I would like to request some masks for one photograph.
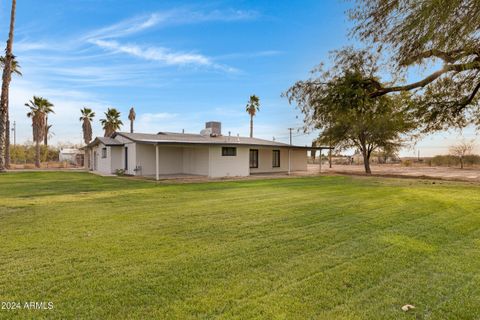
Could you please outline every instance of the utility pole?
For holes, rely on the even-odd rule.
[[[292,145],[292,130],[295,128],[288,128],[289,132],[289,137],[290,145]]]
[[[16,145],[16,121],[14,121],[13,124],[13,126],[11,130],[13,133],[13,143],[15,147]]]

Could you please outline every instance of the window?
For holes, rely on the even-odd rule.
[[[258,168],[258,150],[254,149],[250,149],[250,168]]]
[[[273,150],[272,167],[280,167],[280,150]]]
[[[237,151],[235,147],[222,147],[222,156],[236,156],[236,151]]]
[[[101,157],[103,158],[107,158],[107,148],[105,147],[106,148],[102,148],[101,153]]]

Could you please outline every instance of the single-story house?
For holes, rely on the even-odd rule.
[[[161,132],[155,134],[116,132],[110,137],[98,137],[85,147],[88,154],[86,164],[89,169],[100,173],[109,174],[122,170],[126,174],[139,176],[154,177],[158,180],[163,175],[196,175],[207,176],[211,178],[226,177],[242,177],[257,173],[265,173],[303,171],[307,170],[307,152],[311,147],[295,146],[283,143],[254,138],[225,135],[221,135],[221,124],[217,122],[207,122],[206,127],[200,134]]]

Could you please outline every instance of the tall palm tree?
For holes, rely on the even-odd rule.
[[[40,144],[43,140],[45,134],[46,128],[46,112],[45,101],[42,97],[34,96],[34,98],[24,105],[30,109],[26,116],[32,119],[32,123],[33,139],[36,145],[35,165],[38,169],[40,166]]]
[[[21,76],[23,76],[22,72],[21,71],[21,67],[15,57],[14,57],[12,61],[11,62],[11,73],[14,74]],[[6,59],[4,56],[0,56],[0,66],[2,69],[2,71],[5,67]]]
[[[83,138],[85,143],[85,144],[89,144],[93,137],[92,126],[91,124],[95,116],[95,112],[94,112],[89,108],[85,107],[79,111],[81,111],[81,116],[79,119],[82,123]],[[88,148],[84,151],[86,151],[85,158],[85,168],[91,168],[90,164],[91,158],[90,152]]]
[[[3,69],[2,80],[2,84],[0,100],[0,172],[5,172],[5,158],[6,136],[8,108],[9,85],[10,85],[11,78],[12,60],[14,59],[13,50],[14,30],[15,18],[16,4],[16,0],[12,0],[10,20],[9,33],[6,47],[5,66]]]
[[[48,146],[48,142],[49,136],[48,134],[50,130],[51,126],[51,125],[48,124],[48,114],[51,113],[55,113],[53,110],[54,105],[51,102],[44,98],[41,99],[43,99],[42,104],[44,108],[45,114],[45,126],[44,145],[47,146]]]
[[[6,116],[5,141],[5,167],[8,169],[10,166],[10,128],[9,111],[7,107]],[[20,70],[20,66],[17,60],[13,58],[11,66],[11,73],[17,75],[22,76],[22,74]],[[5,67],[5,57],[1,56],[0,57],[0,66],[3,70]],[[7,105],[9,105],[8,98],[7,96]]]
[[[92,110],[92,109],[84,107],[84,108],[80,110],[81,112],[81,116],[79,119],[82,123],[83,137],[85,144],[89,144],[92,139],[92,128],[91,124],[95,115],[95,114]]]
[[[250,116],[250,136],[252,139],[253,135],[253,118],[260,109],[259,110],[260,104],[260,98],[255,95],[251,95],[249,100],[246,106],[246,111]]]
[[[130,121],[130,132],[133,133],[134,131],[134,122],[136,118],[136,114],[134,108],[132,107],[129,112],[128,118]]]
[[[123,125],[123,123],[120,119],[120,112],[114,108],[108,108],[106,113],[105,111],[104,115],[105,113],[105,119],[100,119],[100,121],[105,132],[104,135],[105,137],[109,137]]]

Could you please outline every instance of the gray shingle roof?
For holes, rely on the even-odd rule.
[[[286,147],[303,148],[305,147],[293,146],[279,142],[255,138],[231,136],[220,136],[214,137],[207,135],[183,133],[161,132],[157,134],[134,133],[118,132],[113,136],[119,135],[139,143],[150,143],[154,144],[158,143],[167,144],[184,144],[229,145],[267,146],[280,147]]]
[[[125,145],[121,142],[113,138],[107,137],[96,137],[92,142],[88,144],[89,147],[97,145],[99,143],[101,143],[107,146],[121,146]]]

